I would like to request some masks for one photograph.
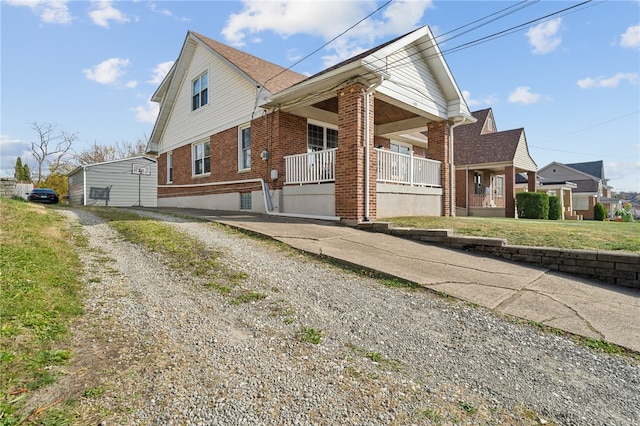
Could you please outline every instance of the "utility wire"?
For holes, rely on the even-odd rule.
[[[591,2],[593,0],[587,0],[580,3],[529,21],[518,25],[477,39],[430,55],[425,58],[427,60],[442,56],[446,53],[453,53],[483,43],[487,42],[499,37],[505,36],[517,31],[523,27],[530,25],[537,22],[545,20],[560,14],[567,14],[567,12]],[[407,56],[388,63],[383,67],[379,68],[377,71],[396,69],[407,65],[407,63],[400,63],[406,61],[412,57],[427,51],[430,47],[424,49],[420,49],[413,53]]]
[[[336,36],[332,39],[305,56],[296,62],[267,80],[263,85],[263,86],[270,81],[299,64],[338,39],[364,21],[378,12],[385,7],[390,4],[393,0],[389,0],[366,16]]]

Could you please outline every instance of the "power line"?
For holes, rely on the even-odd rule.
[[[390,4],[394,0],[389,0],[381,6],[339,34],[332,39],[305,56],[296,62],[267,80],[263,85],[263,86],[270,81],[299,64],[330,44],[348,32],[367,19],[372,16],[385,7]]]
[[[425,58],[426,61],[440,56],[444,56],[445,53],[453,53],[468,48],[472,47],[478,44],[484,43],[500,37],[505,36],[517,31],[523,27],[541,21],[545,20],[560,14],[565,14],[571,10],[589,3],[593,0],[587,0],[577,4],[546,15],[512,27],[477,39],[430,55]],[[384,68],[380,67],[377,71],[396,69],[409,65],[407,63],[400,63],[407,61],[412,57],[421,54],[431,48],[431,46],[424,49],[419,49],[415,52],[407,56],[385,64]],[[445,42],[453,38],[453,37],[443,41]]]

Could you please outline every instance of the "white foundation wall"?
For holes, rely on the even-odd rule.
[[[284,186],[279,204],[281,207],[280,211],[284,213],[303,214],[321,216],[335,216],[335,184],[331,183],[322,183],[324,184],[296,185]]]
[[[442,200],[443,192],[441,188],[414,187],[385,184],[377,184],[377,219],[399,216],[442,216]]]

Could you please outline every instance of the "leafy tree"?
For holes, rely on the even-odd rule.
[[[633,216],[631,212],[632,204],[630,203],[625,203],[622,208],[619,208],[615,210],[614,214],[622,219],[622,221],[627,222],[633,222],[634,220]]]
[[[143,155],[145,154],[147,143],[147,139],[146,136],[139,139],[134,143],[124,141],[116,143],[114,146],[98,144],[95,142],[88,148],[76,155],[76,159],[80,165],[85,165],[110,161]]]
[[[25,183],[30,183],[31,181],[30,170],[27,164],[23,165],[21,157],[17,157],[15,167],[14,177],[18,182]]]

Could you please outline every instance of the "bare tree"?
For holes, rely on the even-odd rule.
[[[117,151],[115,147],[104,145],[100,145],[95,142],[89,148],[85,149],[75,156],[80,165],[85,165],[104,162],[113,160],[118,159]]]
[[[44,166],[46,162],[50,171],[55,171],[69,159],[67,155],[70,151],[73,143],[77,138],[76,133],[68,133],[63,130],[59,133],[54,125],[47,123],[41,123],[33,122],[32,129],[38,134],[38,140],[30,142],[31,146],[31,151],[37,163],[37,177],[36,181],[39,185],[43,179]]]

